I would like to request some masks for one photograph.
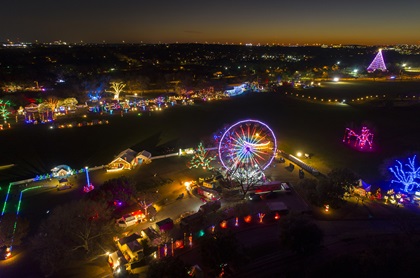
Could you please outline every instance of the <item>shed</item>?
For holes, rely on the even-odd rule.
[[[164,232],[172,229],[174,224],[172,219],[171,218],[167,218],[155,223],[157,229],[161,232]]]

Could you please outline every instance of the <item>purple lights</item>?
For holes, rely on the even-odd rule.
[[[382,50],[380,48],[379,50],[373,61],[371,63],[367,69],[368,72],[380,71],[384,72],[387,71],[382,54]]]

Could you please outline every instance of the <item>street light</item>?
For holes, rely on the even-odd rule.
[[[302,153],[301,152],[297,152],[297,156],[300,157],[302,156]]]

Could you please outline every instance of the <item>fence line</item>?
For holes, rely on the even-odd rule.
[[[284,157],[295,163],[301,167],[303,169],[304,169],[310,173],[315,176],[322,175],[319,171],[311,166],[310,166],[298,158],[294,156],[283,151],[279,150],[279,153]]]

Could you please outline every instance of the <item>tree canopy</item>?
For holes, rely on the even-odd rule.
[[[334,208],[338,208],[343,204],[344,200],[344,194],[352,189],[358,181],[358,176],[348,169],[335,168],[325,177],[322,177],[318,179],[304,179],[300,184],[309,202],[314,205],[318,206],[322,206],[327,204]]]
[[[35,258],[40,264],[42,270],[47,274],[51,274],[63,267],[68,260],[81,260],[91,258],[96,255],[105,253],[113,245],[112,241],[112,237],[117,231],[117,227],[111,216],[111,213],[106,204],[95,202],[88,200],[82,200],[65,204],[54,209],[51,214],[40,226],[37,234],[32,240],[32,247],[37,255]]]
[[[314,251],[319,248],[323,240],[324,233],[316,224],[312,222],[307,218],[303,216],[290,215],[281,219],[280,224],[280,240],[281,244],[298,253],[308,253]]]
[[[158,260],[152,262],[149,267],[147,274],[147,278],[185,278],[189,277],[187,268],[183,261],[182,261],[177,257],[173,257],[165,257]]]
[[[26,236],[29,230],[29,221],[26,219],[19,216],[18,217],[13,213],[5,213],[2,217],[0,227],[0,246],[7,245],[15,244],[20,244],[21,240]],[[16,229],[14,228],[16,222]]]
[[[202,261],[214,270],[219,269],[221,264],[229,263],[233,261],[238,257],[239,245],[237,240],[235,236],[232,231],[223,231],[218,231],[214,234],[209,234],[200,239],[200,250],[202,258]]]
[[[131,180],[124,176],[112,179],[107,181],[101,186],[96,190],[89,192],[88,197],[93,200],[99,202],[104,202],[109,205],[111,205],[116,201],[127,203],[132,199],[130,198],[135,197],[137,192],[136,190],[135,183]]]

